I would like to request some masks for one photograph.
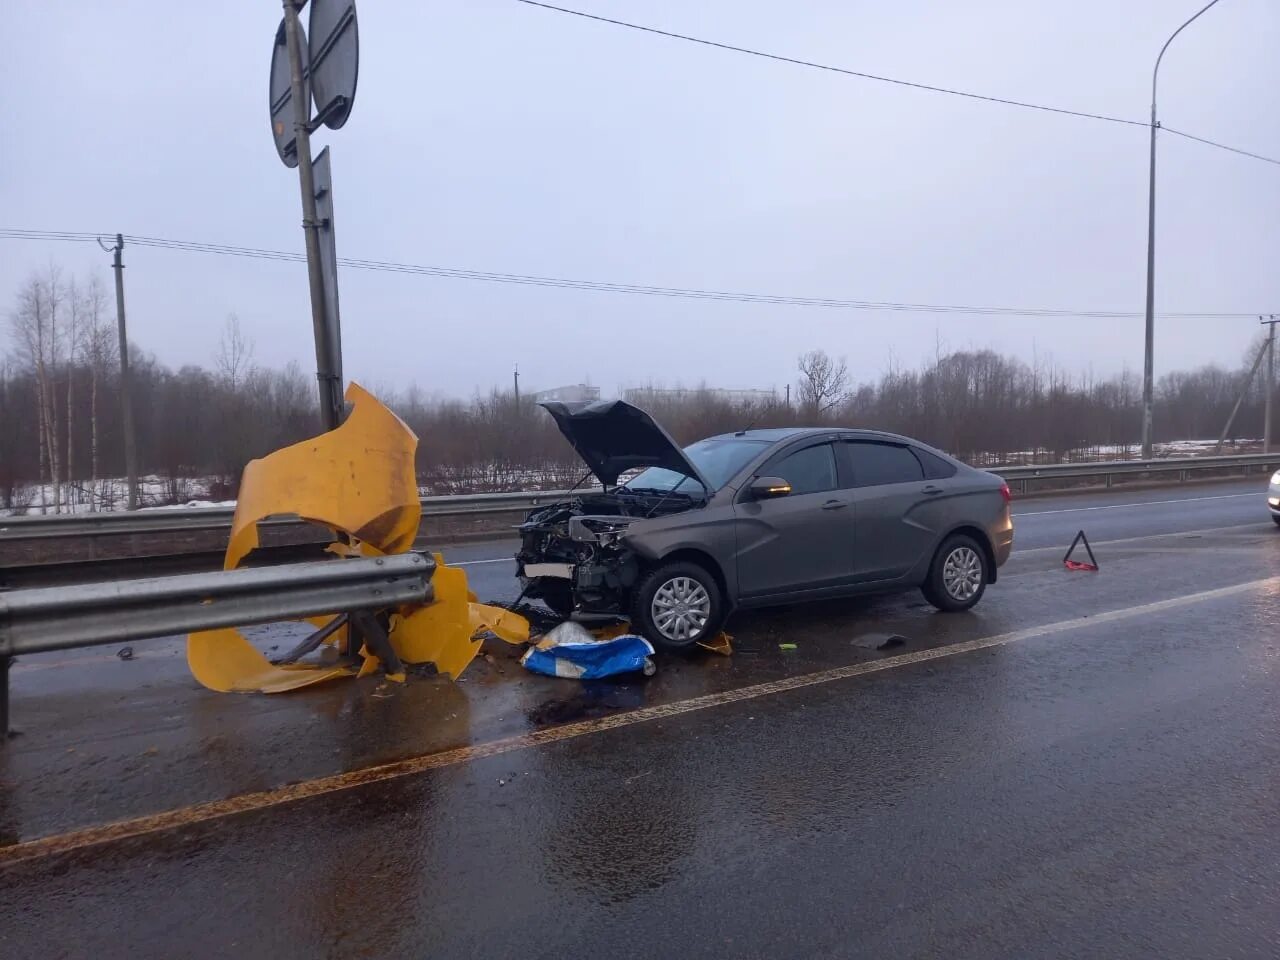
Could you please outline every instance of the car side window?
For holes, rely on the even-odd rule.
[[[910,447],[911,451],[920,462],[924,470],[925,478],[930,480],[941,479],[946,479],[954,476],[957,471],[955,465],[926,450],[916,447]]]
[[[833,445],[827,442],[801,449],[766,467],[763,474],[780,477],[791,483],[791,496],[834,490],[837,485],[836,464]]]
[[[854,487],[863,487],[920,481],[924,480],[924,471],[920,462],[907,446],[871,441],[850,441],[845,445],[852,467]]]

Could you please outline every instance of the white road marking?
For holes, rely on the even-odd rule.
[[[1152,501],[1069,508],[1057,510],[1020,513],[1015,512],[1013,516],[1015,521],[1021,518],[1079,512],[1097,511],[1137,507],[1141,507],[1243,498],[1261,498],[1263,494],[1257,493],[1232,494],[1159,501]]]
[[[295,783],[284,787],[199,803],[158,813],[57,834],[0,847],[0,866],[168,831],[378,783],[572,739],[887,670],[955,656],[1055,634],[1160,613],[1204,602],[1280,586],[1280,577],[1271,577],[968,641],[792,677],[519,734],[484,743],[460,747]]]

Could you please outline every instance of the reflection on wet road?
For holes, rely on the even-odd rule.
[[[1280,811],[1273,798],[1280,752],[1280,535],[1239,488],[1196,488],[1203,500],[1097,511],[1078,508],[1178,499],[1166,491],[1024,503],[1016,556],[971,615],[938,615],[915,595],[815,605],[735,618],[735,655],[664,661],[656,678],[594,685],[530,676],[498,645],[457,684],[423,679],[398,688],[370,679],[277,698],[217,696],[194,687],[176,644],[141,645],[128,663],[96,650],[28,660],[14,669],[14,717],[25,732],[0,753],[0,956],[580,956],[934,956],[962,957],[1275,956],[1280,949]],[[1058,553],[1082,525],[1099,544],[1100,574],[1066,573]],[[493,546],[473,546],[450,559],[494,559]],[[504,563],[471,566],[501,581]]]

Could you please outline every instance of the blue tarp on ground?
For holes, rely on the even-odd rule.
[[[521,659],[522,666],[533,672],[555,677],[589,680],[604,678],[620,674],[640,671],[650,673],[654,670],[650,660],[655,650],[646,639],[637,635],[623,635],[608,640],[582,639],[591,636],[584,630],[566,631],[561,628],[578,625],[565,624],[555,630],[541,643],[530,648]],[[557,634],[574,638],[561,641]]]

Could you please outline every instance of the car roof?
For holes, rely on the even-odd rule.
[[[911,443],[919,445],[919,441],[891,433],[860,428],[834,427],[797,427],[752,429],[744,431],[704,438],[710,440],[720,440],[737,437],[774,443],[796,437],[811,435],[838,435],[842,437],[887,440]]]

